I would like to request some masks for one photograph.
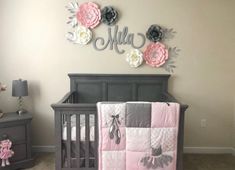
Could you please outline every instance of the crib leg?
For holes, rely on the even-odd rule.
[[[55,154],[55,169],[57,170],[61,170],[62,168],[62,157],[61,153],[62,149],[62,127],[61,129],[62,123],[62,114],[60,112],[56,111],[55,114],[55,129],[56,139],[55,143],[56,141]]]

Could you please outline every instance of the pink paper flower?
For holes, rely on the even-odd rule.
[[[77,14],[77,18],[80,24],[85,27],[90,28],[94,28],[100,23],[101,17],[101,12],[97,4],[96,4],[92,2],[87,2],[80,5]]]
[[[146,64],[147,64],[153,67],[159,67],[163,65],[168,58],[168,51],[164,44],[163,44],[159,42],[155,43],[151,43],[149,44],[144,52],[144,58],[146,62]]]
[[[0,83],[0,92],[3,91],[5,91],[7,87],[6,85],[1,84],[1,81]]]

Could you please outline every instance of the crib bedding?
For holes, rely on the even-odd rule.
[[[176,170],[177,150],[178,125],[179,123],[179,104],[174,103],[153,102],[155,103],[144,102],[109,103],[103,103],[101,102],[97,104],[98,109],[99,129],[99,170],[131,170],[135,169],[142,170],[152,170],[156,169],[161,170]]]
[[[80,115],[80,141],[85,141],[85,115]],[[72,115],[71,118],[71,141],[76,141],[76,115]],[[90,128],[90,132],[89,130],[90,134],[90,141],[94,141],[95,131],[94,115],[90,115],[90,119],[89,123],[90,122],[89,126]],[[62,133],[62,138],[63,140],[67,140],[67,122],[65,122],[63,126]]]
[[[151,101],[178,102],[168,91],[168,81],[171,75],[165,75],[149,74],[145,75],[141,74],[117,74],[69,74],[70,82],[70,88],[68,93],[58,102],[51,105],[55,112],[55,142],[56,150],[55,169],[59,170],[63,169],[70,170],[78,169],[83,170],[100,170],[99,165],[99,160],[104,160],[99,158],[99,151],[97,147],[101,136],[99,128],[99,121],[95,122],[95,131],[99,134],[95,134],[96,138],[94,140],[95,145],[94,150],[94,157],[82,156],[79,158],[74,157],[74,151],[80,147],[82,155],[84,155],[82,152],[88,148],[89,141],[80,141],[86,144],[85,148],[80,145],[74,140],[66,140],[66,135],[63,136],[62,131],[72,131],[72,129],[62,129],[66,126],[66,122],[71,115],[76,112],[76,116],[87,114],[93,114],[98,116],[98,108],[95,107],[96,102],[101,100],[110,102],[113,101],[125,102],[129,100],[136,101]],[[122,140],[126,135],[119,141],[114,138],[111,140],[113,143],[108,142],[102,155],[106,159],[108,154],[115,155],[121,159],[124,155],[128,159],[132,155],[139,155],[137,153],[144,153],[149,147],[149,143],[156,148],[158,143],[152,144],[155,140],[146,140],[148,145],[139,145],[140,151],[135,151],[136,148],[132,144],[131,139],[127,137],[128,145]],[[183,170],[183,144],[184,132],[183,134],[184,118],[185,112],[189,105],[180,104],[180,123],[177,150],[178,148],[177,157],[177,170]],[[120,131],[127,133],[130,137],[135,128],[135,133],[140,134],[139,136],[146,135],[144,131],[148,131],[148,136],[152,136],[149,130],[144,129],[145,127],[140,127],[138,132],[137,127],[127,127],[125,123],[124,126],[119,128]],[[165,132],[164,128],[155,130],[157,134],[171,134],[175,131],[168,129],[171,127],[165,127],[169,132]],[[162,147],[163,153],[166,154],[166,148],[172,152],[172,148],[176,145],[171,143]],[[113,147],[119,148],[123,142],[124,144],[124,149],[120,149],[119,154]],[[160,136],[157,141],[164,140],[171,137],[162,138]],[[149,126],[149,121],[145,121],[143,124]],[[137,122],[130,122],[130,124],[142,124]],[[80,168],[76,165],[79,161],[80,158]],[[70,136],[74,139],[76,135],[71,134]],[[90,163],[93,159],[94,164],[92,167]],[[119,167],[114,170],[124,170]],[[132,138],[136,140],[137,145],[138,143],[134,135]],[[81,134],[81,138],[84,139],[84,135]],[[128,116],[123,119],[127,122],[125,118],[129,119]],[[151,113],[151,125],[152,123],[152,115]],[[166,122],[165,118],[160,118]],[[131,128],[133,129],[125,130],[127,128]],[[108,126],[107,124],[107,131],[109,131]],[[136,117],[132,117],[134,121]],[[110,137],[108,133],[106,137]],[[84,166],[84,158],[86,163]],[[134,161],[134,165],[136,165],[136,161]],[[112,117],[110,124],[112,124]],[[121,144],[115,144],[115,142],[119,143]],[[89,147],[90,150],[93,147]],[[144,160],[148,160],[148,156],[147,158]],[[112,150],[110,151],[109,146]],[[114,168],[108,169],[113,170]]]

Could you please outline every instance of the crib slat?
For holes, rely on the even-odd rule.
[[[66,145],[67,151],[67,156],[68,168],[71,168],[71,115],[69,114],[66,115],[67,127],[67,141]]]
[[[81,140],[80,135],[80,114],[76,114],[76,156],[77,168],[80,168],[80,138]]]
[[[89,149],[90,133],[90,127],[89,118],[89,114],[87,114],[89,113],[85,114],[85,149],[86,147],[85,152],[85,167],[88,168],[89,166],[89,152],[90,154]]]

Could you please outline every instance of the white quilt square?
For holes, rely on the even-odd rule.
[[[131,151],[138,151],[136,152],[143,151],[148,151],[150,149],[151,145],[151,129],[149,128],[126,128],[126,150]]]
[[[151,147],[156,148],[158,148],[161,144],[162,150],[163,152],[174,151],[176,150],[177,138],[176,129],[174,128],[152,128],[151,131]]]
[[[118,126],[122,127],[125,126],[125,122],[126,108],[126,104],[124,103],[119,103],[111,104],[101,103],[101,109],[100,109],[102,116],[101,114],[102,120],[102,127],[110,127],[112,123],[113,120],[112,115],[117,116],[115,115],[119,115],[118,121],[119,120],[121,124]]]
[[[124,151],[102,151],[102,170],[125,170],[126,168],[126,152]]]

